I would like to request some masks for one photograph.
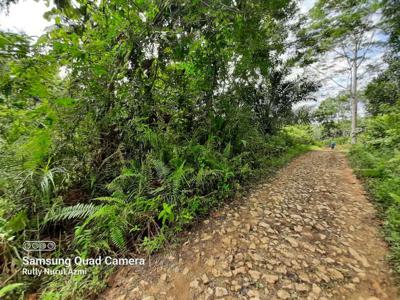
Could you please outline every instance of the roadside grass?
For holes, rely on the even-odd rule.
[[[400,166],[400,152],[392,149],[375,149],[361,145],[355,145],[350,150],[348,154],[352,166],[357,176],[363,181],[364,185],[371,196],[377,209],[379,217],[383,220],[383,225],[382,229],[386,240],[390,247],[389,259],[397,275],[398,281],[400,274]]]

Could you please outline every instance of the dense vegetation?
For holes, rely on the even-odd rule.
[[[388,68],[369,84],[365,90],[366,106],[369,114],[366,118],[366,122],[363,134],[361,136],[360,143],[351,149],[350,156],[358,174],[365,179],[367,185],[373,197],[377,202],[384,221],[384,230],[392,251],[392,258],[396,271],[400,273],[400,93],[399,52],[400,48],[399,37],[400,20],[398,16],[400,9],[399,1],[385,1],[384,14],[384,23],[389,34],[390,51],[386,56],[386,61]]]
[[[151,254],[197,220],[242,191],[251,182],[266,176],[294,156],[309,149],[319,129],[319,139],[347,142],[362,130],[358,143],[350,150],[350,156],[358,174],[363,177],[381,209],[396,268],[400,273],[400,157],[399,4],[395,0],[372,1],[319,0],[307,18],[299,16],[296,2],[291,0],[135,1],[118,0],[114,1],[61,0],[44,15],[55,24],[36,40],[23,34],[0,31],[0,239],[1,282],[0,297],[23,298],[33,293],[43,299],[81,299],[97,293],[105,286],[104,279],[113,270],[109,267],[91,267],[87,275],[30,277],[21,275],[24,240],[52,240],[58,242],[56,251],[45,253],[44,257],[60,257],[108,255]],[[351,83],[344,93],[325,99],[313,113],[298,104],[310,100],[318,87],[316,80],[310,81],[305,75],[293,76],[293,67],[309,66],[344,44],[352,46],[344,49],[341,58],[348,59]],[[389,35],[390,51],[384,56],[388,67],[361,92],[357,87],[360,66],[369,58],[367,50],[376,45],[365,40],[378,27]],[[364,98],[367,114],[358,124],[356,103]],[[371,15],[383,10],[382,23],[375,24]],[[0,9],[6,9],[18,0],[0,2]],[[335,16],[334,27],[328,20]]]
[[[292,108],[294,104],[308,99],[317,86],[303,78],[289,80],[287,76],[297,57],[283,60],[282,55],[289,46],[287,36],[296,29],[296,6],[294,1],[128,1],[79,1],[73,5],[67,1],[61,1],[45,16],[54,19],[55,25],[35,42],[25,35],[3,32],[0,36],[0,102],[1,108],[0,147],[0,213],[2,281],[7,283],[8,297],[22,296],[38,290],[43,299],[77,299],[98,291],[104,284],[102,280],[108,271],[95,266],[86,276],[28,278],[21,275],[22,242],[27,239],[57,240],[57,251],[46,254],[52,257],[74,255],[85,257],[108,253],[118,254],[127,251],[144,250],[150,253],[160,248],[166,240],[233,195],[248,181],[268,172],[312,143],[311,132],[308,127],[286,126],[295,122],[297,117]]]
[[[316,133],[316,137],[324,141],[329,142],[334,141],[339,144],[345,144],[350,142],[351,121],[350,120],[350,98],[346,94],[342,94],[335,97],[324,99],[312,113],[312,117],[315,122],[314,126]]]

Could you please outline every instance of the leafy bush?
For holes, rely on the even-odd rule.
[[[367,187],[376,201],[380,211],[385,221],[384,226],[385,233],[392,250],[392,258],[396,271],[400,273],[400,200],[400,113],[400,103],[395,104],[387,114],[375,116],[368,120],[365,132],[360,138],[360,143],[352,148],[350,152],[351,163],[355,166],[357,174],[365,179]]]
[[[292,144],[292,145],[296,145],[307,144],[311,145],[315,143],[314,134],[311,126],[309,125],[299,125],[293,126],[287,126],[284,128],[284,132],[288,135],[289,140],[291,140]]]

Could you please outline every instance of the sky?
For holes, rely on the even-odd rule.
[[[317,0],[303,0],[305,1],[300,1],[300,10],[302,13],[306,13],[307,11],[311,9],[316,1]]]
[[[44,32],[46,27],[52,24],[43,18],[44,13],[50,9],[44,4],[44,1],[37,2],[32,0],[21,0],[18,4],[10,6],[9,13],[5,11],[0,11],[0,29],[19,33],[23,32],[31,36],[39,36]]]

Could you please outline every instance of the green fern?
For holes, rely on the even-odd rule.
[[[217,172],[214,170],[212,170],[207,167],[206,168],[202,167],[198,170],[198,172],[195,178],[196,185],[200,187],[201,186],[205,186],[211,178],[217,176]]]
[[[76,229],[75,234],[77,238],[83,235],[87,234],[86,227],[91,223],[91,236],[96,236],[97,241],[101,235],[106,241],[111,241],[117,248],[121,249],[125,249],[126,245],[125,236],[126,228],[126,223],[121,215],[121,208],[123,208],[122,203],[114,203],[116,204],[104,205],[100,207],[92,214],[87,217],[83,224]],[[101,197],[104,199],[109,199],[114,200],[112,197]]]
[[[121,172],[121,174],[113,179],[110,183],[106,185],[107,189],[112,192],[118,191],[122,192],[124,190],[125,186],[132,183],[132,178],[140,176],[136,170],[130,168],[124,167]]]
[[[157,174],[158,178],[163,179],[164,179],[169,175],[170,171],[170,170],[166,164],[161,160],[153,158],[150,158],[150,160]]]
[[[69,220],[76,219],[82,219],[94,214],[97,210],[98,211],[101,206],[97,206],[92,203],[87,204],[83,203],[78,203],[77,205],[71,206],[61,208],[52,215],[48,217],[45,221],[45,223],[53,221],[53,222]]]
[[[111,225],[110,232],[110,238],[114,245],[118,247],[120,249],[125,249],[126,247],[126,241],[124,236],[124,232],[122,228],[117,224],[115,223],[113,223],[109,225]]]

